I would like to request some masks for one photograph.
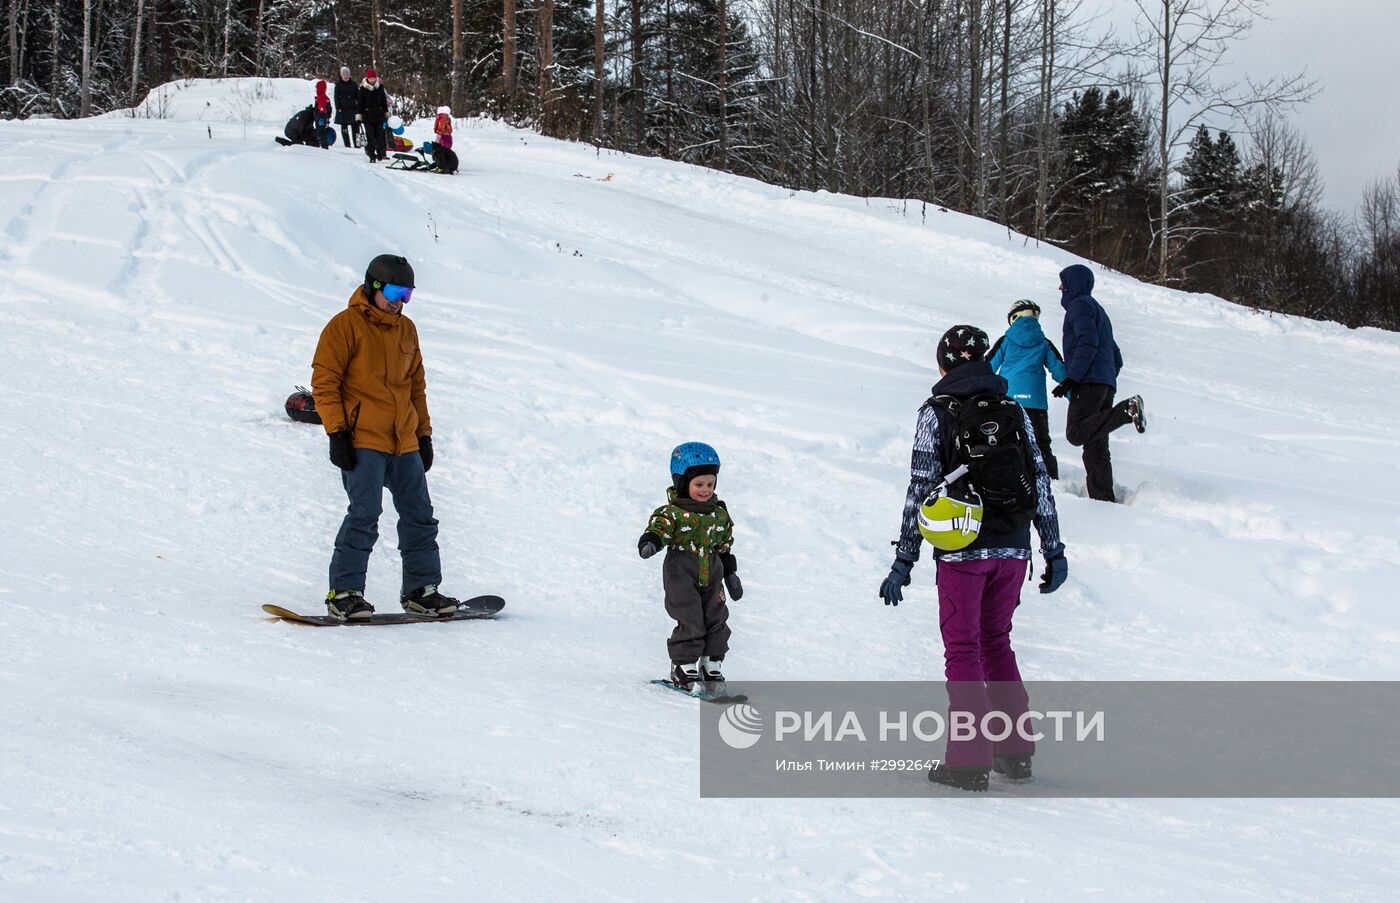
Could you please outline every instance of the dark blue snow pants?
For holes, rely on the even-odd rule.
[[[329,587],[335,591],[364,590],[369,557],[378,536],[378,521],[383,509],[382,492],[387,487],[398,515],[397,529],[403,568],[402,591],[404,595],[425,585],[438,585],[441,581],[441,565],[437,540],[438,523],[434,518],[421,457],[417,451],[397,456],[360,447],[356,452],[356,468],[340,472],[350,505],[336,538],[335,549],[329,569]]]

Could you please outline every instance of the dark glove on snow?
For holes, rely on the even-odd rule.
[[[1039,587],[1040,593],[1047,594],[1055,592],[1067,579],[1068,569],[1063,543],[1056,543],[1055,547],[1045,550],[1046,566]]]
[[[331,462],[339,468],[346,471],[353,470],[356,466],[356,454],[352,439],[352,433],[347,429],[329,435],[329,455]]]
[[[879,590],[879,595],[884,601],[886,605],[897,606],[902,599],[902,588],[911,582],[911,573],[914,561],[897,556],[891,567],[889,574],[882,583]]]
[[[659,536],[651,532],[645,532],[640,538],[638,544],[638,551],[641,558],[647,559],[655,555],[662,548],[662,541]]]
[[[423,468],[425,473],[431,469],[434,453],[430,436],[419,436],[418,441],[419,447],[418,452],[422,460]]]
[[[1080,381],[1072,379],[1066,379],[1058,384],[1052,391],[1052,395],[1057,398],[1063,398],[1078,387]]]

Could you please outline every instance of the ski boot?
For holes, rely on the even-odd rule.
[[[723,696],[727,694],[725,679],[722,673],[722,657],[713,658],[705,655],[700,661],[700,671],[705,690],[710,693],[717,696]]]
[[[1140,395],[1135,395],[1125,401],[1125,409],[1138,433],[1145,433],[1147,428],[1147,416],[1145,410],[1145,403]]]
[[[455,613],[460,605],[459,600],[440,593],[436,585],[428,585],[414,590],[401,598],[401,604],[405,612],[410,614],[431,617],[443,616]]]
[[[373,606],[364,599],[362,592],[356,590],[342,591],[330,590],[325,598],[329,616],[343,621],[348,620],[369,620],[374,612]]]
[[[988,790],[989,782],[989,768],[953,768],[941,763],[929,770],[928,778],[931,782],[967,791],[978,792],[984,792]]]
[[[994,757],[993,770],[998,774],[1002,775],[1011,780],[1021,781],[1028,780],[1032,777],[1032,770],[1031,755],[1006,755]]]
[[[685,691],[692,692],[697,684],[703,679],[695,661],[688,663],[674,663],[669,678],[670,682]]]

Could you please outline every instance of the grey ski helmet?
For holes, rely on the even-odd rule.
[[[1034,302],[1028,299],[1020,299],[1013,304],[1007,316],[1009,325],[1019,317],[1028,314],[1038,320],[1041,314],[1041,308]]]
[[[410,288],[415,287],[413,269],[405,257],[383,253],[372,260],[366,270],[364,286],[367,294],[372,298],[375,292],[383,288],[387,284],[401,285]]]

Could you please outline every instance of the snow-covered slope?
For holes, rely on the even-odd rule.
[[[900,515],[915,410],[928,393],[935,340],[953,322],[973,322],[998,335],[1011,300],[1034,297],[1058,336],[1057,271],[1074,259],[978,220],[902,202],[795,193],[701,169],[606,153],[475,120],[458,127],[459,177],[389,172],[348,149],[278,148],[270,138],[312,92],[307,83],[190,82],[154,108],[171,117],[0,124],[0,448],[8,470],[0,495],[0,900],[927,899],[1388,899],[1400,874],[1394,801],[1036,801],[995,785],[990,799],[700,801],[692,704],[645,684],[666,666],[658,564],[637,560],[634,541],[667,485],[667,453],[678,440],[708,440],[725,456],[719,491],[734,513],[747,596],[733,606],[730,678],[939,679],[942,667],[931,567],[916,568],[910,603],[890,610],[876,598]],[[1064,479],[1056,486],[1072,579],[1056,596],[1027,595],[1015,627],[1023,672],[1031,679],[1399,679],[1400,427],[1388,414],[1400,379],[1400,336],[1269,316],[1100,273],[1099,290],[1128,359],[1121,390],[1145,394],[1154,417],[1149,434],[1117,433],[1114,465],[1127,505],[1087,502],[1076,453],[1058,438]],[[316,612],[344,497],[321,430],[288,422],[281,400],[306,380],[317,334],[358,283],[366,260],[384,250],[405,253],[419,271],[411,309],[425,348],[437,459],[431,476],[450,592],[505,594],[508,618],[447,627],[316,631],[263,620],[263,601]],[[369,598],[392,609],[399,581],[391,512],[370,570]]]

